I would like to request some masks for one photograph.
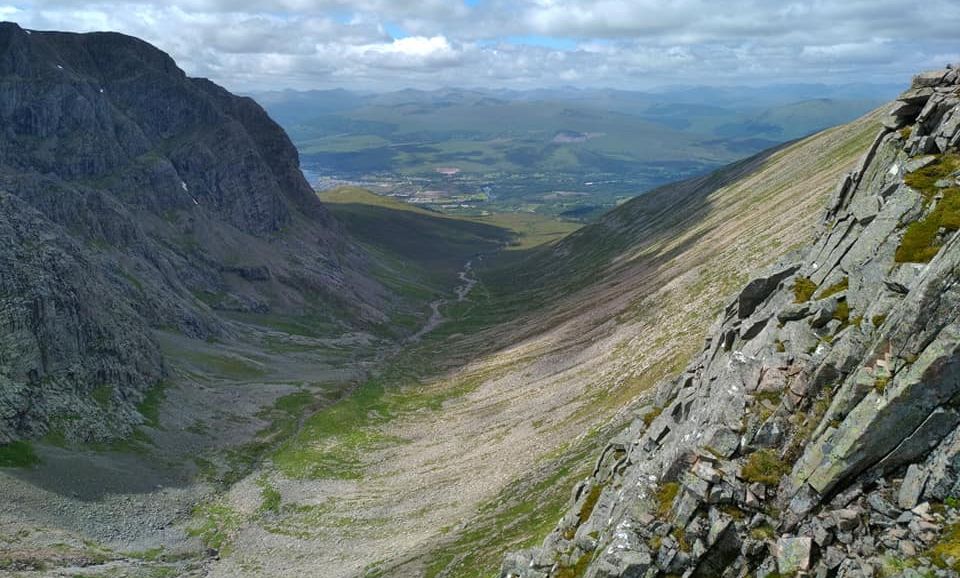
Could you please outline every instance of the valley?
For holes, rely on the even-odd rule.
[[[498,567],[503,551],[530,544],[557,519],[574,481],[587,474],[589,456],[645,402],[644,393],[659,377],[670,374],[694,349],[725,293],[739,282],[742,258],[758,267],[786,251],[815,223],[819,200],[804,196],[789,217],[781,211],[802,185],[796,179],[812,162],[840,173],[875,130],[875,116],[849,128],[835,130],[775,154],[774,159],[758,158],[722,176],[659,192],[674,199],[670,219],[687,220],[689,229],[643,217],[628,220],[650,233],[621,231],[620,246],[607,244],[607,253],[560,263],[572,281],[578,273],[600,282],[567,292],[535,277],[538,251],[487,260],[477,269],[480,283],[461,307],[451,302],[450,318],[383,376],[394,388],[378,392],[381,380],[370,387],[371,399],[348,409],[355,417],[345,420],[342,414],[318,415],[317,420],[352,424],[348,430],[301,437],[295,445],[325,448],[311,460],[350,466],[314,475],[302,470],[275,469],[270,478],[284,505],[274,514],[253,519],[238,535],[240,554],[225,563],[221,575],[231,575],[277,551],[292,575],[317,565],[345,570],[331,575],[438,576],[490,576]],[[718,222],[735,231],[747,223],[735,221],[745,205],[770,218],[756,223],[749,250],[741,237],[711,231]],[[344,520],[349,531],[313,528],[296,513],[308,506],[327,518]],[[673,236],[679,229],[691,239],[666,269],[658,269],[655,255],[685,241]],[[683,212],[684,203],[699,204],[699,194],[709,195],[723,208],[707,209],[702,221]],[[278,520],[289,520],[309,536],[278,536],[269,529]],[[574,236],[538,250],[553,255],[574,243],[594,243]],[[774,231],[784,245],[770,245],[762,231]],[[831,190],[830,174],[823,177],[820,200]],[[644,212],[640,199],[622,209]],[[280,573],[279,566],[264,565],[263,574]],[[640,254],[633,263],[621,260],[633,250]],[[659,226],[671,233],[658,239],[653,233]],[[232,492],[227,502],[238,504],[242,497]],[[597,233],[603,222],[579,234]],[[807,222],[793,220],[797,214],[809,214]],[[372,560],[370,552],[390,553]],[[690,308],[690,302],[716,306]]]
[[[0,21],[0,533],[0,575],[15,578],[716,578],[950,578],[960,573],[960,236],[960,71],[954,66],[918,75],[892,105],[885,84],[665,86],[645,91],[595,88],[255,91],[255,98],[238,96],[205,78],[189,76],[165,51],[120,33],[46,32]],[[390,39],[407,60],[426,46],[480,52],[483,43],[452,47],[444,38]],[[353,59],[388,58],[368,43]]]
[[[156,424],[143,426],[133,446],[65,452],[49,442],[33,444],[42,463],[27,471],[7,470],[0,474],[3,491],[20,497],[1,509],[6,549],[29,577],[30,560],[41,560],[71,575],[112,576],[212,575],[291,576],[324,568],[324,576],[488,576],[498,568],[503,551],[537,542],[555,522],[574,481],[589,473],[588,459],[644,400],[644,391],[692,352],[721,300],[743,275],[742,259],[758,266],[784,252],[811,227],[832,179],[853,162],[877,121],[870,117],[715,175],[651,193],[671,200],[666,213],[645,213],[662,202],[654,195],[629,203],[606,220],[560,240],[548,235],[514,242],[519,233],[455,217],[441,216],[359,191],[324,192],[331,211],[378,260],[381,282],[426,300],[431,287],[446,286],[441,324],[400,348],[368,331],[345,335],[301,320],[247,314],[237,318],[246,332],[238,342],[201,343],[173,335],[160,338],[175,375],[158,406]],[[92,494],[39,484],[65,468],[88,478]],[[795,196],[810,165],[827,167],[818,196]],[[766,216],[746,247],[741,236],[722,232],[744,226],[745,205]],[[423,308],[408,331],[430,326],[429,307]],[[407,234],[402,237],[371,223],[398,223]],[[701,195],[713,200],[699,216],[682,207],[701,206]],[[783,244],[770,245],[761,231],[775,231]],[[477,282],[468,293],[458,272]],[[39,515],[57,502],[56,519]],[[563,276],[570,285],[553,284],[551,276]],[[786,202],[795,208],[789,219],[781,209]],[[692,299],[715,306],[689,308]],[[116,467],[130,473],[116,478]]]

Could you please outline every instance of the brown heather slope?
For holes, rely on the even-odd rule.
[[[504,551],[539,541],[557,521],[573,480],[589,472],[587,457],[645,401],[644,394],[656,380],[679,369],[696,350],[726,296],[758,270],[809,238],[835,183],[858,159],[878,130],[879,114],[874,113],[848,125],[832,129],[705,177],[659,189],[627,204],[549,249],[510,266],[480,269],[481,282],[465,302],[448,307],[451,320],[405,354],[373,385],[362,386],[357,398],[332,413],[319,413],[310,422],[341,424],[336,429],[308,426],[270,463],[214,504],[232,552],[213,566],[214,576],[298,576],[323,571],[323,576],[489,576],[495,572]],[[526,310],[511,321],[490,327],[491,320]]]

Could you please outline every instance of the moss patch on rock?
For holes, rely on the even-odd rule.
[[[936,202],[936,206],[923,217],[909,224],[895,254],[895,262],[929,262],[939,251],[942,245],[941,232],[956,232],[960,227],[960,187],[956,186],[941,188],[937,186],[938,181],[951,178],[960,165],[960,155],[941,155],[932,164],[904,176],[905,183],[919,192],[923,197],[925,205]]]
[[[7,468],[19,468],[28,467],[39,463],[39,459],[30,443],[26,441],[15,441],[15,442],[0,445],[0,467]]]
[[[806,277],[800,277],[795,281],[793,289],[796,303],[803,303],[809,301],[813,296],[818,286],[810,279]]]
[[[598,484],[593,486],[592,486],[578,513],[579,523],[584,523],[589,519],[593,512],[605,486],[605,484]]]
[[[657,513],[661,518],[665,518],[669,513],[673,503],[679,492],[680,487],[677,482],[670,482],[662,485],[656,492],[657,508]]]
[[[750,455],[742,469],[741,476],[749,482],[758,483],[769,486],[773,486],[778,485],[782,477],[788,474],[790,470],[789,465],[781,459],[775,451],[770,449],[761,449]]]
[[[910,223],[895,253],[895,261],[900,262],[929,262],[940,250],[942,243],[939,239],[941,231],[946,232],[953,232],[960,229],[960,188],[954,187],[943,190],[943,196],[936,205],[925,217]]]
[[[940,155],[929,165],[907,174],[904,178],[904,183],[921,193],[927,202],[931,201],[938,190],[936,186],[937,181],[951,176],[960,166],[960,155],[950,154],[948,155]]]
[[[849,277],[844,277],[842,280],[822,290],[817,299],[824,299],[847,290],[849,287]]]
[[[592,557],[589,552],[582,555],[573,566],[560,566],[555,573],[555,578],[580,578],[584,576],[591,561]]]
[[[841,325],[838,331],[850,324],[850,309],[849,305],[845,299],[839,301],[837,306],[833,314],[833,319],[840,321]]]

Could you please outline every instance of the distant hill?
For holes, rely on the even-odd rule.
[[[780,88],[681,88],[658,92],[581,89],[519,91],[446,89],[433,91],[407,90],[379,94],[347,93],[343,91],[273,92],[254,95],[290,133],[311,175],[362,183],[370,181],[385,182],[389,189],[411,197],[422,188],[446,193],[432,206],[439,209],[449,198],[461,198],[483,191],[485,198],[470,198],[472,210],[531,211],[570,218],[590,218],[603,210],[666,182],[694,176],[776,145],[856,118],[883,102],[885,92],[821,87],[787,86]],[[437,167],[460,169],[455,178],[436,172]],[[583,194],[559,198],[556,192],[574,192]]]

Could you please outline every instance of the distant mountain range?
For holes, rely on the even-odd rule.
[[[447,89],[428,91],[409,89],[379,94],[335,90],[302,92],[284,91],[255,94],[255,98],[288,130],[310,175],[351,181],[386,180],[391,191],[415,197],[418,190],[431,189],[446,192],[434,205],[450,204],[452,198],[471,198],[476,210],[525,210],[568,217],[591,218],[617,203],[669,181],[694,176],[776,145],[859,117],[896,94],[895,86],[856,86],[785,85],[765,87],[680,87],[651,92],[572,88],[526,91]],[[583,193],[556,201],[557,191]],[[455,179],[449,172],[438,174],[437,168],[459,168]],[[556,138],[571,134],[592,135],[588,138]],[[486,198],[470,197],[483,190]]]

